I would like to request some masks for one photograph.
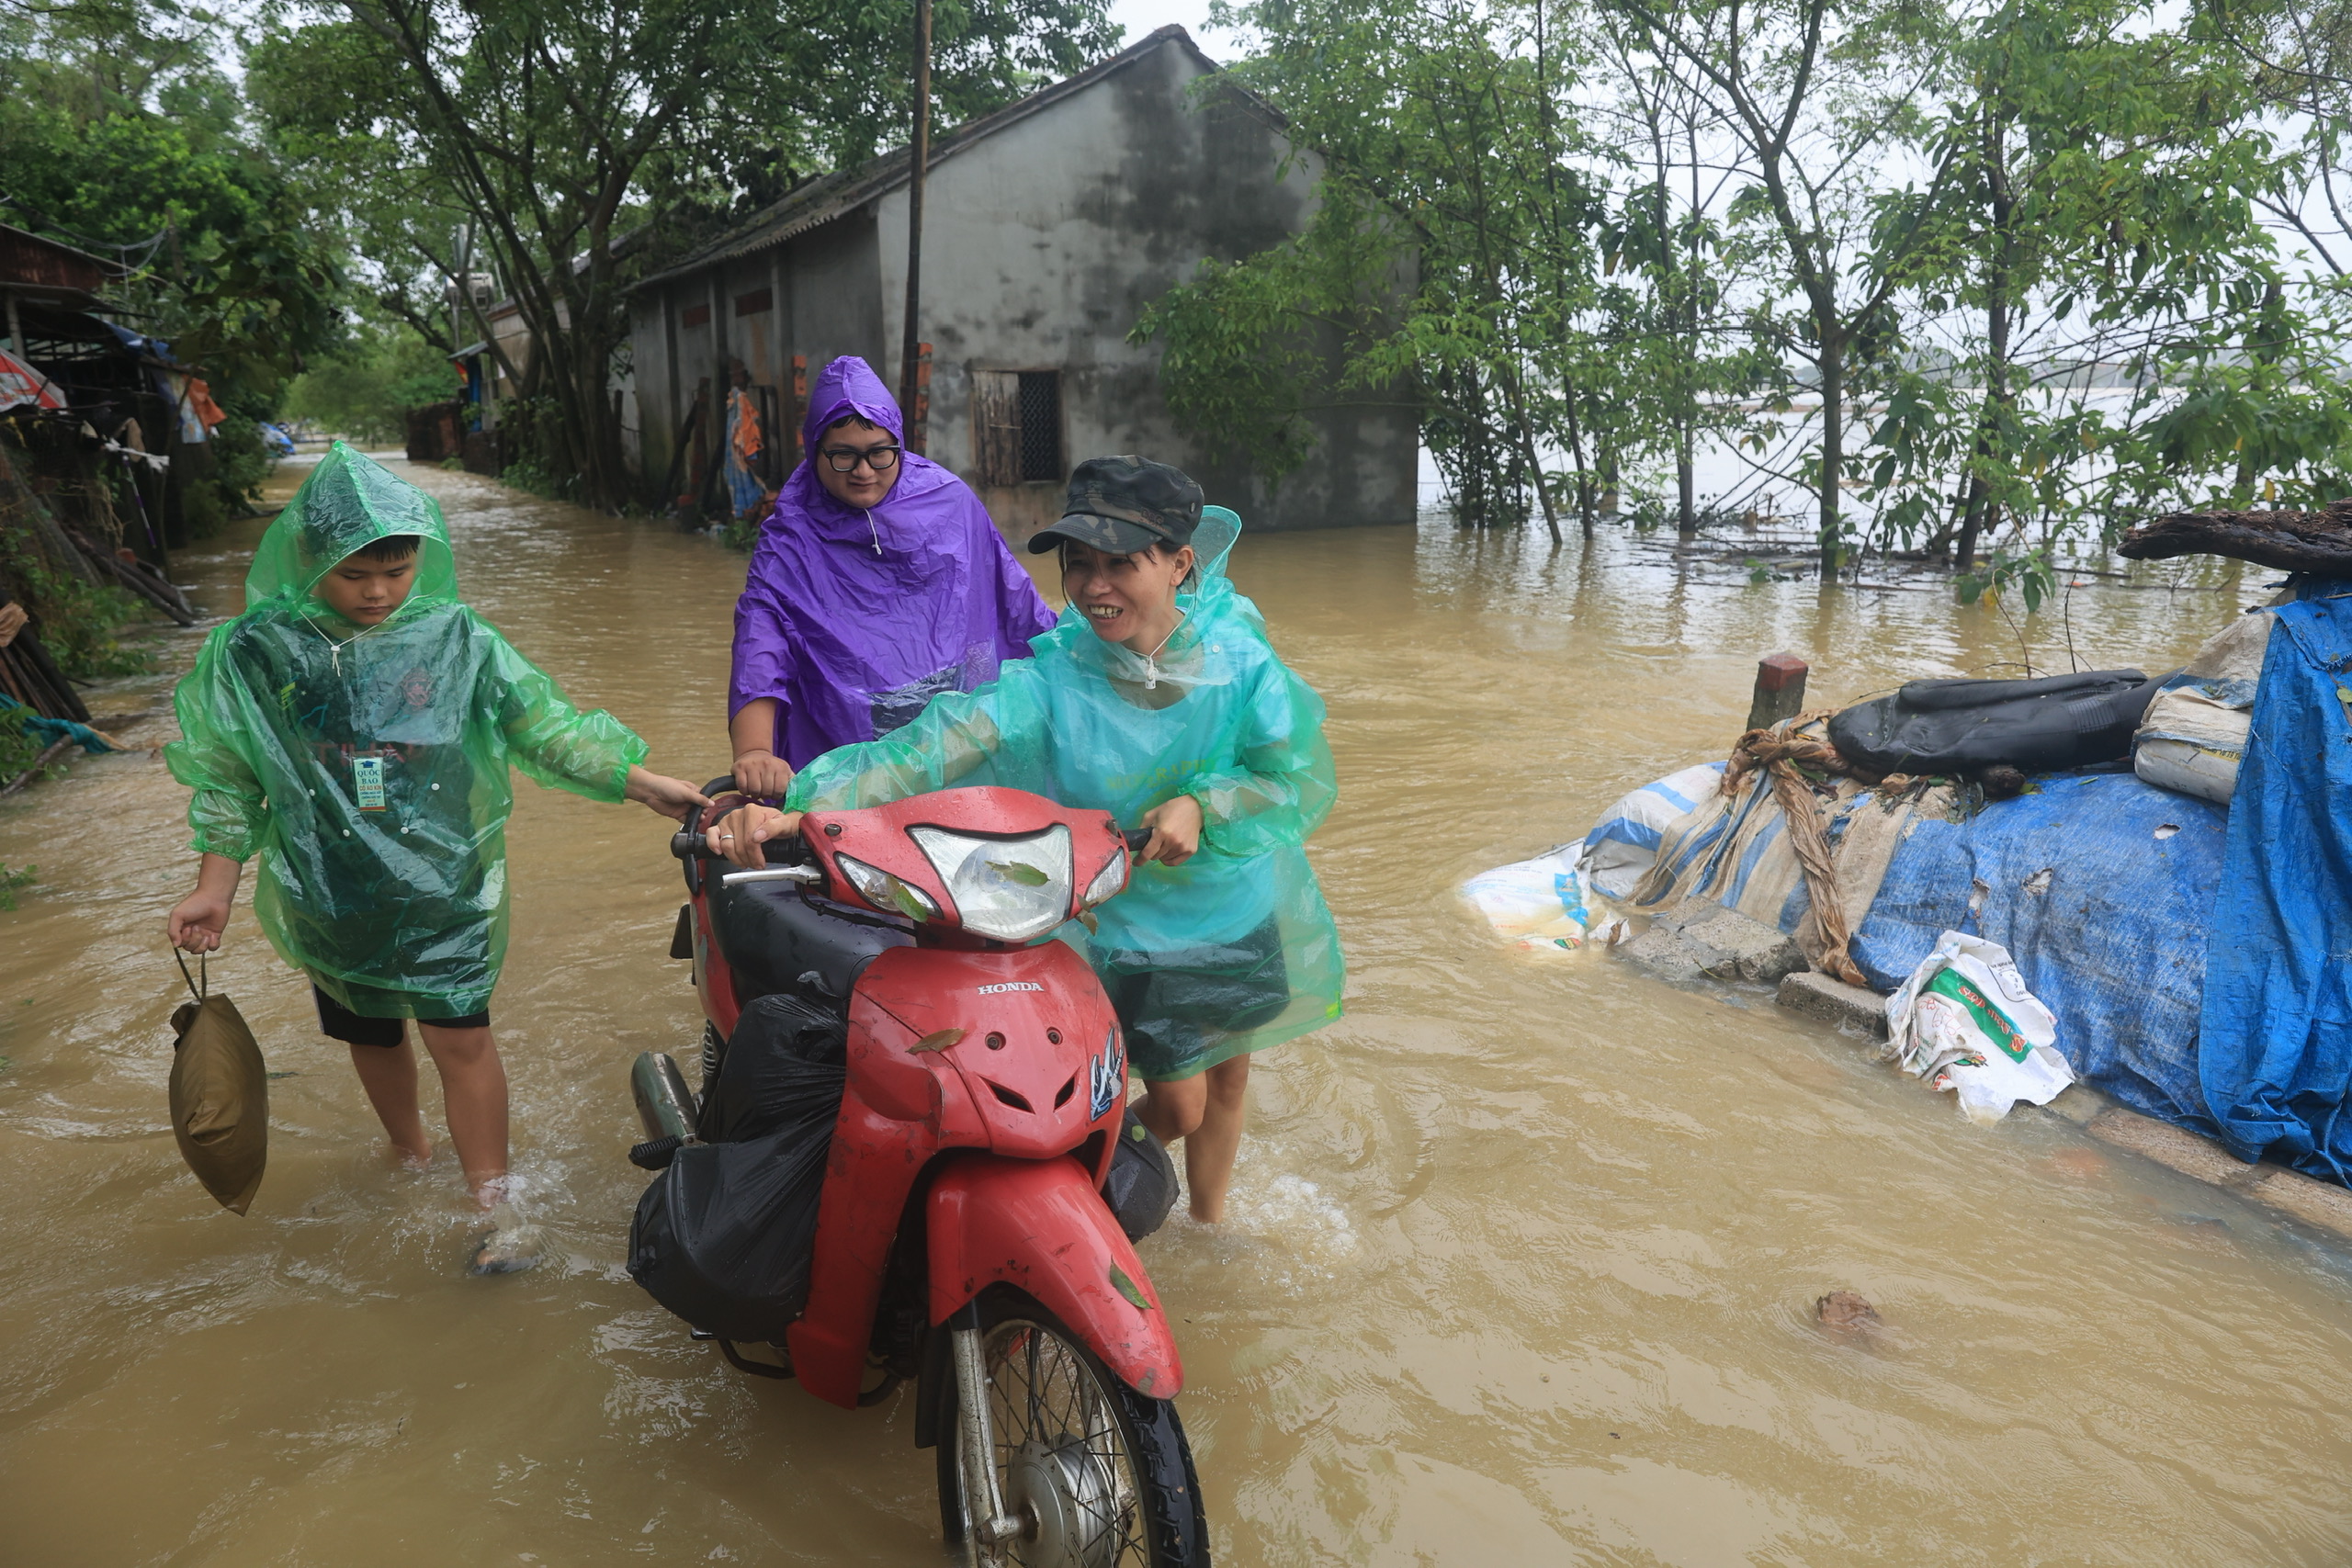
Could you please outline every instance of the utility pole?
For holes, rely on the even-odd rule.
[[[920,296],[925,178],[929,155],[932,44],[932,0],[915,0],[913,106],[909,197],[909,245],[899,404],[909,427],[908,444],[918,452],[924,446],[924,433],[915,426],[920,333]]]

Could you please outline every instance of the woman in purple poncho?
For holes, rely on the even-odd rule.
[[[863,359],[846,355],[827,366],[814,385],[803,430],[805,457],[786,482],[761,534],[736,615],[729,723],[738,786],[754,795],[781,795],[797,768],[837,746],[874,739],[909,722],[940,692],[968,692],[995,678],[1001,661],[1029,657],[1028,642],[1056,624],[1030,578],[1007,547],[976,494],[948,469],[900,448],[901,416],[883,383]]]

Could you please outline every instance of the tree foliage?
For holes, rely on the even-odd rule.
[[[1590,525],[1594,491],[1673,490],[1672,513],[1694,526],[1693,449],[1735,453],[1754,479],[1806,491],[1826,568],[1869,546],[1972,560],[1982,546],[2112,532],[2155,507],[2334,494],[2352,464],[2352,405],[2343,386],[2352,105],[2352,4],[2247,0],[2188,10],[2135,0],[1983,0],[1940,8],[1895,0],[1259,0],[1218,12],[1252,50],[1238,73],[1284,113],[1323,166],[1321,209],[1306,237],[1261,256],[1221,258],[1153,314],[1172,399],[1190,422],[1295,464],[1305,431],[1294,416],[1333,386],[1384,375],[1421,400],[1427,437],[1465,523],[1511,522],[1559,493]]]
[[[249,416],[266,415],[281,384],[340,333],[341,248],[311,220],[281,161],[246,113],[236,83],[220,68],[228,34],[213,14],[167,4],[147,6],[105,3],[0,12],[0,213],[13,223],[121,261],[130,273],[118,290],[142,329],[170,341],[178,357],[206,371],[222,401]]]
[[[435,271],[454,269],[446,237],[453,217],[471,222],[481,254],[531,332],[526,363],[493,349],[521,393],[539,450],[522,455],[590,504],[615,505],[628,497],[609,375],[626,330],[623,293],[633,271],[696,236],[696,218],[866,151],[902,117],[911,10],[893,4],[854,8],[728,0],[605,0],[569,6],[536,0],[298,0],[251,54],[252,85],[278,134],[317,173],[320,199],[338,201],[352,240],[382,276],[387,307],[415,321]],[[951,115],[994,107],[1040,70],[1069,71],[1107,39],[1100,0],[991,0],[939,7],[938,98]]]

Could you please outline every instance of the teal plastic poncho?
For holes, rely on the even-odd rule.
[[[195,849],[243,861],[261,854],[254,911],[278,953],[335,1000],[360,1016],[448,1019],[482,1011],[497,979],[508,932],[503,829],[513,806],[510,762],[540,783],[615,802],[646,743],[605,712],[577,712],[558,686],[460,600],[444,519],[431,496],[338,442],[264,535],[247,580],[245,613],[213,630],[175,697],[183,739],[164,748],[173,776],[195,790],[189,814]],[[333,567],[372,539],[413,534],[423,541],[413,587],[398,612],[367,629],[336,615],[311,590]]]
[[[1073,922],[1056,934],[1088,954],[1122,1019],[1134,1067],[1148,1080],[1176,1079],[1315,1029],[1340,1015],[1344,969],[1338,936],[1302,846],[1328,814],[1337,790],[1319,697],[1280,661],[1255,605],[1234,591],[1223,570],[1241,522],[1229,510],[1206,507],[1195,538],[1197,591],[1177,596],[1186,617],[1155,660],[1098,637],[1074,608],[1031,645],[1035,654],[971,693],[938,695],[912,722],[886,739],[840,748],[815,760],[795,778],[786,803],[791,810],[865,807],[947,787],[992,784],[1026,789],[1069,807],[1103,810],[1127,828],[1180,793],[1198,798],[1205,823],[1199,852],[1182,866],[1139,865],[1128,888],[1096,911],[1100,927],[1091,934]]]

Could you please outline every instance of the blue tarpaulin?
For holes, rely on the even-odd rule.
[[[2080,1078],[2132,1108],[2210,1135],[2215,1131],[2199,1082],[2197,1044],[2209,932],[2222,870],[2227,808],[2148,785],[2126,772],[2041,777],[2033,793],[1994,804],[1960,822],[1922,818],[1896,850],[1876,899],[1855,934],[1850,952],[1874,989],[1892,992],[1905,980],[1947,929],[1980,935],[2008,949],[2028,985],[2058,1019],[2058,1044]],[[1804,905],[1801,889],[1782,922],[1791,930]]]
[[[2277,609],[2229,821],[2223,891],[2212,914],[2199,1066],[2204,1097],[2223,1143],[2243,1158],[2272,1157],[2342,1182],[2352,1161],[2352,1119],[2339,1115],[2352,1077],[2352,814],[2344,808],[2352,799],[2352,597],[2308,597]],[[2342,595],[2347,585],[2329,582],[2317,592]]]

